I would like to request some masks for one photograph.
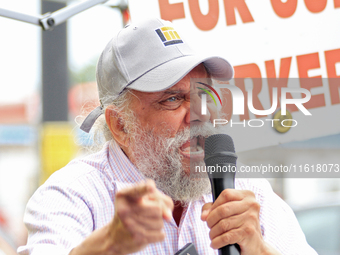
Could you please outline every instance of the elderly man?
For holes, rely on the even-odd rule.
[[[229,80],[233,74],[232,66],[224,59],[217,57],[203,57],[194,53],[173,28],[171,22],[154,19],[130,25],[119,32],[109,43],[100,57],[97,68],[97,81],[101,105],[86,118],[81,128],[89,132],[94,122],[107,141],[99,152],[73,161],[56,173],[43,185],[36,192],[28,203],[25,220],[29,232],[28,245],[19,248],[19,254],[69,254],[73,255],[94,254],[174,254],[187,243],[193,243],[199,254],[217,254],[217,249],[229,244],[239,244],[242,255],[277,254],[316,254],[308,245],[290,208],[273,193],[269,184],[263,180],[236,179],[236,190],[225,189],[212,205],[211,188],[208,178],[192,178],[190,170],[191,164],[202,164],[204,154],[202,144],[207,136],[216,133],[210,121],[214,115],[213,111],[201,116],[199,106],[200,94],[190,81],[195,78],[208,78],[220,80]]]

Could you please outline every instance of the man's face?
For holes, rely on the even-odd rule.
[[[204,164],[204,151],[203,149],[205,137],[216,133],[210,122],[210,118],[215,117],[209,112],[213,112],[208,102],[209,113],[206,115],[201,115],[201,90],[196,88],[197,84],[189,82],[193,78],[208,78],[207,73],[203,65],[199,65],[174,86],[164,91],[152,93],[133,91],[132,100],[129,107],[134,115],[125,120],[127,130],[130,142],[130,146],[124,150],[130,159],[144,175],[148,178],[154,179],[158,187],[174,199],[184,203],[196,199],[202,195],[211,192],[210,185],[207,176],[197,178],[197,175],[193,177],[190,167]]]
[[[174,86],[164,91],[148,93],[136,91],[132,92],[137,96],[134,97],[130,106],[139,122],[142,127],[147,127],[155,135],[166,135],[173,137],[178,133],[186,128],[202,126],[208,122],[214,117],[209,110],[206,116],[201,114],[201,105],[200,90],[196,88],[197,84],[191,84],[189,79],[196,78],[208,78],[208,75],[202,63],[194,69]],[[183,157],[183,163],[189,163],[190,161],[202,161],[204,157],[203,147],[204,143],[204,138],[194,138],[189,140],[180,147],[179,151]],[[208,108],[212,107],[208,103]]]

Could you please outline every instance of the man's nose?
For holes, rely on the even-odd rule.
[[[204,114],[202,114],[202,100],[198,95],[196,96],[191,98],[190,103],[190,123],[197,122],[208,122],[210,119],[210,113],[208,109],[206,109],[206,113]]]

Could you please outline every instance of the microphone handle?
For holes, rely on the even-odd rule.
[[[230,178],[233,173],[227,173],[228,177],[226,178],[210,178],[210,180],[212,188],[213,197],[213,201],[215,201],[222,192],[223,190],[228,189],[233,189],[235,188],[234,183],[234,179],[232,178]]]
[[[230,245],[227,245],[223,247],[218,250],[219,255],[240,255],[240,248],[238,244],[234,244]]]
[[[235,177],[235,172],[227,172],[223,173],[223,178],[221,178],[220,173],[218,174],[217,172],[217,176],[214,177],[214,173],[210,174],[209,174],[212,190],[213,196],[213,200],[214,202],[224,189],[234,189],[235,187],[234,181]],[[219,249],[218,253],[220,254],[218,255],[240,255],[240,248],[238,244],[230,244],[232,245],[227,245]],[[218,164],[221,165],[232,165],[230,164]]]

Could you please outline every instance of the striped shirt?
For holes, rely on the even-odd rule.
[[[66,255],[96,229],[100,228],[109,223],[114,215],[114,205],[116,192],[131,185],[141,182],[145,179],[125,155],[117,144],[113,141],[105,144],[104,148],[99,152],[83,158],[73,160],[66,166],[52,175],[35,193],[27,204],[24,220],[29,233],[27,245],[18,248],[18,253],[22,255]],[[272,245],[283,254],[316,255],[317,253],[308,245],[291,208],[275,194],[267,181],[258,179],[236,179],[235,185],[236,189],[246,189],[254,192],[257,200],[261,204],[260,217],[261,230],[264,240]],[[187,243],[194,243],[199,255],[218,255],[217,250],[210,249],[209,229],[206,223],[200,220],[202,204],[212,201],[211,196],[203,196],[200,200],[191,203],[183,212],[179,227],[173,219],[169,222],[164,221],[164,229],[166,236],[164,241],[149,245],[137,254],[142,255],[169,255],[174,254]]]

